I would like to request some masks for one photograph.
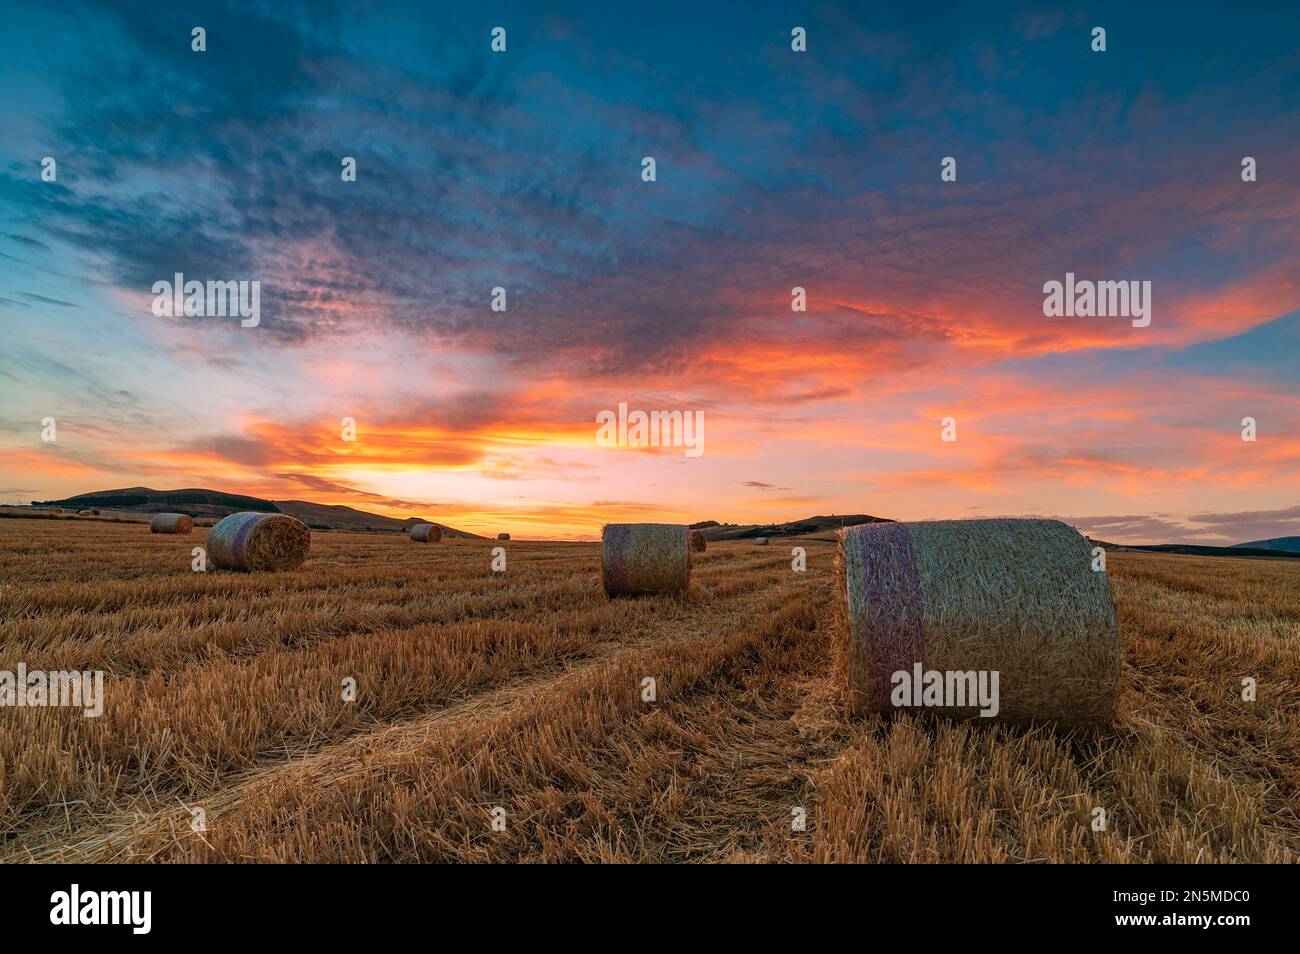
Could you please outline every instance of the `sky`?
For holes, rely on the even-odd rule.
[[[1300,53],[1295,5],[1213,5],[765,4],[113,3],[31,5],[5,12],[0,60],[0,504],[130,486],[192,487],[335,504],[519,538],[593,539],[607,521],[771,523],[833,512],[913,519],[1015,515],[1058,516],[1107,541],[1225,544],[1300,533]],[[179,273],[187,280],[259,282],[259,319],[155,314],[154,285]],[[1150,324],[1119,316],[1045,316],[1045,282],[1150,281]],[[596,420],[620,406],[704,416],[702,454],[677,446],[607,446]],[[794,287],[806,289],[806,311],[792,310]],[[1255,159],[1255,181],[1243,181],[1243,157]]]

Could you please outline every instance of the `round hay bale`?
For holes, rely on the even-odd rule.
[[[411,526],[410,533],[410,539],[415,542],[426,543],[436,543],[441,541],[442,537],[442,530],[439,525],[430,523],[422,523]]]
[[[689,579],[688,529],[685,525],[648,524],[608,524],[603,528],[602,583],[608,596],[667,593],[687,590]]]
[[[769,540],[765,537],[759,537],[755,539],[755,545],[761,546],[765,546],[769,545]]]
[[[707,542],[703,533],[701,530],[691,530],[689,536],[690,549],[695,552],[704,552],[707,548]]]
[[[193,519],[189,515],[174,513],[159,513],[154,516],[150,523],[150,532],[156,534],[189,534],[193,528]]]
[[[500,541],[509,541],[511,538],[509,533],[502,532],[497,535],[496,539]]]
[[[98,511],[94,510],[86,509],[78,512],[78,516],[93,516],[97,515]]]
[[[311,547],[311,532],[306,524],[285,514],[257,512],[239,512],[223,518],[209,532],[207,548],[214,565],[224,569],[244,571],[283,570],[296,569],[305,561]]]
[[[983,707],[970,698],[981,672],[990,691],[996,671],[996,713],[989,721],[1039,721],[1073,725],[1103,724],[1112,720],[1120,687],[1121,649],[1115,610],[1106,574],[1092,570],[1091,548],[1082,536],[1060,521],[1033,518],[864,524],[840,530],[835,631],[836,679],[854,713],[937,706],[959,719],[977,716]],[[932,673],[938,672],[944,683],[930,701],[914,687],[918,682],[934,689]]]

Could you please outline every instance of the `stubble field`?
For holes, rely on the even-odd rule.
[[[190,570],[191,552],[207,535],[152,536],[143,527],[86,521],[0,520],[0,670],[104,670],[104,714],[94,719],[70,709],[0,708],[0,861],[630,861],[1087,862],[1295,861],[1300,858],[1300,561],[1232,560],[1119,552],[1108,555],[1124,645],[1124,686],[1117,723],[1102,733],[952,722],[926,715],[846,720],[829,678],[834,544],[813,540],[715,544],[696,558],[688,596],[608,600],[599,586],[599,545],[506,542],[507,572],[491,571],[492,541],[454,540],[424,547],[393,536],[314,532],[312,556],[300,572],[251,575]],[[807,572],[791,571],[790,544],[807,547]],[[1258,701],[1241,701],[1242,677],[1258,680]],[[1106,810],[1106,831],[1093,830],[1094,808]],[[656,701],[643,700],[644,679],[655,679]],[[345,680],[356,680],[355,700],[343,701]]]

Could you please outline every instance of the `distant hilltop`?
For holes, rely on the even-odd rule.
[[[762,537],[779,537],[824,534],[828,536],[842,527],[878,522],[894,522],[890,519],[863,514],[815,516],[799,520],[776,524],[757,525],[723,524],[710,520],[689,525],[691,529],[700,529],[708,540],[717,541],[751,539]]]
[[[1300,554],[1300,536],[1288,536],[1241,543],[1236,545],[1237,547],[1261,550],[1279,551]]]
[[[421,518],[395,518],[364,511],[343,505],[328,505],[299,500],[272,500],[199,488],[159,490],[142,486],[86,493],[58,500],[32,501],[31,508],[61,508],[75,514],[83,510],[98,510],[106,519],[148,520],[158,512],[184,513],[194,518],[197,525],[208,526],[225,516],[238,511],[280,512],[300,519],[313,529],[405,533],[415,524],[437,522]],[[789,522],[764,524],[737,524],[706,520],[690,524],[692,530],[701,530],[709,541],[741,541],[759,538],[806,537],[834,542],[836,531],[843,527],[894,520],[867,514],[817,515]],[[1089,538],[1091,542],[1108,549],[1132,550],[1206,556],[1284,558],[1300,558],[1300,536],[1288,536],[1224,546],[1188,544],[1118,544]],[[447,538],[488,539],[438,523]],[[2,516],[18,516],[25,508],[6,508]]]
[[[62,499],[32,502],[33,507],[59,507],[74,511],[96,509],[104,513],[122,515],[139,514],[143,517],[162,512],[184,513],[204,523],[241,511],[279,512],[295,517],[314,529],[333,530],[404,532],[416,523],[435,522],[419,518],[400,519],[367,512],[343,505],[327,505],[298,500],[272,500],[199,488],[159,490],[143,486],[93,492]],[[481,536],[438,524],[447,537],[483,539]]]
[[[1118,544],[1089,538],[1090,542],[1107,549],[1122,551],[1138,551],[1212,557],[1252,558],[1300,558],[1300,548],[1290,549],[1281,546],[1267,547],[1262,544],[1276,541],[1264,541],[1224,546],[1189,544]],[[1291,537],[1278,540],[1293,540],[1300,545],[1300,537]]]

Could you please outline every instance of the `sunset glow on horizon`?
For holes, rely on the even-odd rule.
[[[1300,126],[1300,64],[1293,12],[1253,13],[1248,27],[1210,8],[1173,23],[1156,14],[988,13],[979,10],[800,14],[809,52],[790,52],[791,12],[764,4],[742,21],[681,6],[674,17],[580,6],[538,18],[513,5],[482,16],[386,4],[301,17],[292,8],[206,12],[207,52],[190,51],[191,14],[88,6],[79,38],[45,10],[15,12],[0,43],[0,91],[8,118],[0,155],[0,504],[129,487],[196,488],[330,504],[518,539],[596,539],[607,521],[778,523],[818,514],[867,514],[904,520],[1005,515],[1057,516],[1106,541],[1228,544],[1300,533]],[[201,281],[260,281],[260,319],[156,316],[154,286],[179,274]],[[600,446],[597,419],[619,407],[703,413],[703,449]],[[1152,318],[1044,316],[1044,282],[1150,281]],[[1114,23],[1106,54],[1089,51],[1092,20]],[[488,33],[498,21],[509,28],[509,51],[493,54]],[[57,158],[57,180],[42,181],[42,157]],[[944,156],[956,157],[956,181],[940,180]],[[1242,181],[1243,156],[1257,160],[1258,179]],[[343,157],[356,158],[356,182],[340,177]],[[58,441],[42,441],[43,419],[57,420]],[[642,180],[642,157],[655,157],[656,180]],[[793,288],[806,289],[806,311],[791,310]]]

